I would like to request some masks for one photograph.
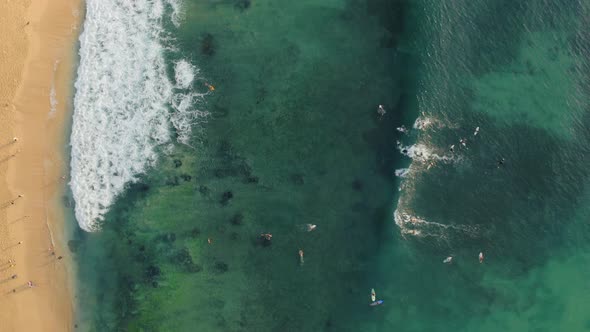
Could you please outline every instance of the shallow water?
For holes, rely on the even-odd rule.
[[[387,331],[398,328],[405,331],[590,330],[582,308],[589,290],[584,280],[588,277],[586,243],[590,235],[587,223],[587,159],[585,27],[583,21],[586,5],[577,2],[517,4],[504,1],[455,1],[452,5],[435,1],[194,1],[185,1],[180,27],[166,22],[176,49],[166,53],[169,79],[196,93],[206,93],[208,83],[216,87],[193,107],[211,112],[207,123],[195,126],[188,145],[176,144],[172,150],[158,147],[159,161],[120,197],[106,214],[101,233],[79,233],[71,244],[80,265],[79,327],[91,331]],[[201,70],[193,79],[178,76],[179,58]],[[417,116],[432,123],[405,136],[394,128],[403,124],[410,129]],[[368,307],[371,287],[385,303],[379,307]],[[411,148],[412,160],[400,154],[395,141]],[[259,233],[273,233],[272,245],[261,243]],[[395,170],[406,166],[410,170],[402,180],[395,177]],[[383,104],[388,112],[380,120],[376,105]],[[319,225],[313,233],[304,231],[307,223]],[[305,263],[298,262],[298,249],[305,251]],[[485,263],[477,263],[478,252],[485,252]],[[441,263],[449,255],[455,256],[451,265]],[[467,147],[460,147],[459,138],[467,138]]]

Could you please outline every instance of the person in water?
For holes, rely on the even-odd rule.
[[[304,262],[304,253],[302,249],[299,249],[298,253],[299,255],[300,264],[303,264]]]
[[[497,168],[502,167],[500,166],[504,165],[505,160],[504,158],[500,158],[497,162]]]
[[[480,252],[478,257],[479,259],[479,263],[483,263],[484,259],[484,255],[483,252]]]
[[[260,236],[264,239],[268,241],[271,241],[272,239],[272,234],[268,233],[262,233]]]
[[[307,227],[307,231],[310,232],[316,229],[317,225],[312,224],[308,224],[306,225]]]
[[[383,106],[384,105],[378,105],[378,109],[377,112],[380,117],[380,120],[386,113],[386,112]]]
[[[443,263],[448,264],[450,264],[451,263],[453,258],[452,256],[448,256],[443,262]]]

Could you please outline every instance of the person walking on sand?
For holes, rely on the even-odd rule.
[[[34,285],[32,281],[28,281],[27,286],[28,284],[29,289],[30,288],[34,287]]]
[[[304,253],[302,249],[299,249],[298,253],[299,255],[300,264],[303,264],[304,262]]]

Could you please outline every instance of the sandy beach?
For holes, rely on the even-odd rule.
[[[69,117],[75,53],[74,47],[79,31],[79,22],[83,13],[80,0],[2,0],[0,4],[0,41],[3,46],[0,55],[0,120],[2,127],[0,134],[0,278],[0,331],[73,331],[72,280],[70,273],[70,257],[64,240],[62,203],[60,199],[65,183],[64,134]]]

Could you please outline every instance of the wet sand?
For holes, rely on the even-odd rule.
[[[82,11],[80,0],[52,0],[14,1],[0,2],[1,28],[0,41],[3,46],[0,56],[0,122],[2,126],[0,133],[0,331],[73,331],[73,308],[69,253],[64,239],[63,216],[60,199],[67,179],[63,179],[65,160],[64,150],[65,132],[69,117],[75,48]]]

